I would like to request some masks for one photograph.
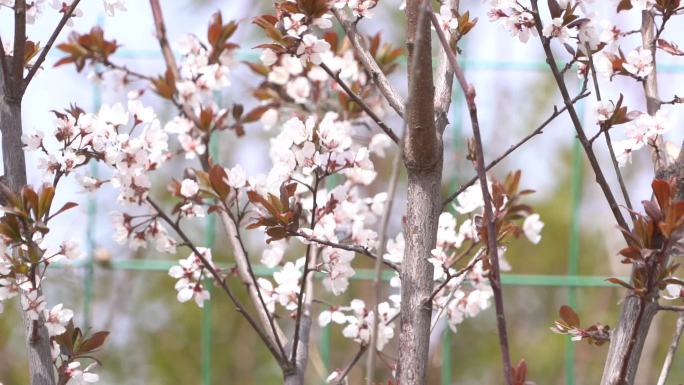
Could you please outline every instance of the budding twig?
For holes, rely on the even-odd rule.
[[[489,277],[494,295],[498,334],[505,381],[507,385],[513,385],[512,372],[508,342],[501,284],[495,221],[487,180],[483,148],[481,138],[476,104],[475,99],[476,94],[473,86],[467,82],[465,75],[449,45],[437,18],[431,8],[429,1],[424,7],[424,11],[428,14],[451,65],[455,75],[465,95],[468,107],[475,144],[476,158],[476,168],[481,187],[484,204],[484,219],[487,223],[487,245],[491,267]]]

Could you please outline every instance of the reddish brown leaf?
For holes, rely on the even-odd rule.
[[[627,283],[617,278],[609,278],[605,280],[607,281],[621,286],[622,286],[630,290],[634,290],[634,287],[633,287]]]
[[[559,311],[559,315],[563,321],[565,321],[569,326],[574,327],[579,327],[580,323],[579,317],[573,309],[566,305],[562,305]]]
[[[684,56],[684,51],[681,50],[676,43],[672,42],[669,42],[663,39],[658,39],[657,44],[658,44],[658,48],[672,55],[677,56]]]

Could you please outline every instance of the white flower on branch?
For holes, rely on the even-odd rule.
[[[86,385],[91,383],[95,383],[99,381],[99,375],[91,372],[91,369],[94,368],[95,364],[91,364],[83,370],[79,369],[81,364],[77,361],[69,363],[66,370],[66,374],[70,380],[67,385]]]
[[[74,314],[72,310],[64,308],[62,304],[55,305],[51,310],[44,309],[45,325],[47,329],[50,336],[58,336],[62,334],[66,331],[65,327],[72,318]]]
[[[30,290],[22,292],[21,301],[22,309],[28,317],[30,319],[35,321],[39,319],[40,315],[46,307],[46,304],[43,296],[38,294],[38,290],[34,289],[30,289]]]
[[[541,238],[541,231],[544,227],[544,223],[540,219],[540,215],[535,213],[527,216],[523,223],[523,230],[525,235],[532,243],[536,244],[540,242]]]
[[[640,47],[628,53],[626,57],[626,61],[622,64],[624,69],[633,75],[641,78],[647,76],[652,72],[653,68],[652,64],[653,60],[652,52],[648,49],[644,49]]]
[[[307,34],[302,38],[302,42],[297,49],[297,54],[301,59],[303,64],[310,62],[317,65],[322,63],[322,54],[330,50],[330,44],[326,41],[322,39],[319,39],[315,36],[311,34]]]
[[[563,19],[559,18],[554,18],[551,23],[547,23],[543,28],[543,36],[551,38],[552,37],[558,39],[560,43],[565,44],[569,42],[569,32],[567,27],[563,25]]]

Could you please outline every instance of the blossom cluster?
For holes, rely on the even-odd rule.
[[[660,108],[653,116],[645,113],[639,114],[637,118],[628,123],[625,131],[627,139],[615,142],[614,147],[618,163],[621,167],[630,162],[632,154],[636,151],[647,146],[655,144],[659,137],[671,130],[672,126],[672,121],[670,116],[668,110]]]
[[[344,337],[351,339],[364,346],[369,345],[373,334],[375,319],[375,314],[374,310],[368,308],[364,301],[357,299],[353,299],[349,306],[345,306],[333,307],[320,313],[318,318],[319,326],[324,327],[332,322],[339,325],[344,325],[342,333]],[[399,313],[398,302],[391,303],[383,302],[378,305],[378,312],[379,316],[378,323],[377,349],[381,351],[385,346],[394,336],[394,320]],[[397,299],[395,295],[392,299]]]
[[[73,0],[35,0],[26,2],[26,24],[35,24],[39,16],[43,14],[46,2],[48,2],[49,6],[60,13],[65,13],[73,3]],[[126,0],[103,0],[103,6],[108,16],[114,16],[117,11],[127,11]],[[71,18],[66,22],[69,26],[73,25],[73,18],[83,17],[83,11],[77,7],[72,14]],[[0,0],[0,6],[4,6],[12,8],[15,6],[15,0]]]
[[[535,23],[533,15],[526,9],[521,6],[516,0],[488,0],[490,8],[488,12],[488,16],[490,21],[499,23],[508,31],[514,36],[518,37],[521,42],[527,42],[530,36],[536,36],[537,34],[535,27]]]
[[[203,258],[193,253],[188,258],[179,260],[178,265],[172,266],[169,271],[169,275],[173,278],[178,279],[175,288],[178,292],[177,297],[178,301],[182,303],[192,299],[196,302],[197,306],[202,307],[205,301],[210,299],[210,292],[203,286],[202,281],[207,276],[205,261],[213,267],[212,261],[211,250],[206,248],[199,248],[197,249]]]

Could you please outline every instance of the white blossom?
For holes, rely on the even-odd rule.
[[[653,60],[652,52],[647,49],[638,48],[628,53],[626,57],[626,62],[623,63],[623,68],[630,73],[638,77],[643,77],[647,76],[652,72],[653,68],[652,64]]]
[[[537,244],[541,239],[541,231],[545,224],[540,220],[539,214],[531,214],[526,217],[523,223],[523,230],[525,235],[532,243]]]
[[[66,331],[65,327],[68,323],[73,317],[73,311],[69,309],[63,308],[62,304],[55,305],[51,310],[44,309],[45,325],[47,329],[50,336],[57,336],[62,334]]]

